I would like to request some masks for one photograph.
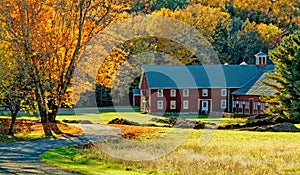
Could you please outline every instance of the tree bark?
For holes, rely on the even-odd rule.
[[[47,115],[46,117],[41,117],[41,121],[43,126],[44,133],[46,137],[52,137],[53,135],[52,131],[51,130],[51,126],[49,122]]]
[[[16,113],[12,113],[11,116],[11,122],[9,130],[8,135],[14,136],[14,128],[16,120],[16,115],[17,117]]]
[[[44,133],[46,137],[52,137],[53,135],[52,131],[51,130],[51,126],[49,122],[49,118],[47,113],[46,110],[44,110],[40,108],[39,109],[41,120],[43,127]]]
[[[62,134],[63,132],[59,129],[57,125],[56,118],[59,107],[60,106],[53,105],[51,110],[53,111],[50,113],[49,114],[49,119],[51,130],[56,134]]]
[[[16,121],[16,119],[17,115],[20,110],[20,106],[18,105],[14,106],[13,108],[13,106],[9,107],[9,108],[11,112],[11,122],[9,130],[8,135],[14,136],[14,129]]]

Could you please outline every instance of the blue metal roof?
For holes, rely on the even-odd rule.
[[[144,66],[142,67],[146,75],[146,79],[148,84],[148,87],[154,89],[159,88],[163,89],[176,88],[239,88],[246,84],[250,80],[254,77],[262,74],[266,70],[270,69],[270,70],[274,69],[274,66],[268,66],[264,68],[259,68],[255,65],[199,65],[177,66],[159,66]]]

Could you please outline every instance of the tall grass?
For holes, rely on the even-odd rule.
[[[105,174],[115,168],[108,165],[118,165],[117,171],[123,170],[125,172],[150,174],[258,174],[300,174],[300,133],[282,133],[260,132],[232,131],[228,131],[220,130],[216,131],[212,139],[205,146],[200,146],[199,142],[199,138],[203,135],[203,131],[199,131],[193,130],[183,144],[176,148],[168,154],[153,160],[141,161],[132,161],[114,158],[106,154],[102,147],[108,143],[100,142],[96,144],[97,148],[85,150],[81,150],[70,157],[64,157],[63,159],[72,159],[76,158],[79,163],[76,164],[77,168],[83,165],[79,160],[84,159],[84,166],[90,165],[94,166],[97,164],[105,164],[106,166],[101,169],[93,169],[83,174],[97,174],[101,172]],[[181,134],[186,134],[184,129],[176,129],[176,134],[162,142],[157,142],[155,146],[162,149],[168,144],[173,144],[174,140]],[[56,155],[52,157],[52,163],[55,162],[57,166],[68,167],[68,164],[57,163],[63,158]],[[128,150],[127,154],[138,154],[138,152]],[[170,132],[166,129],[159,132]],[[55,149],[51,152],[55,154]],[[50,150],[47,154],[51,154]]]

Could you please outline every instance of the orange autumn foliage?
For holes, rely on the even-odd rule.
[[[28,81],[32,88],[42,121],[45,125],[45,135],[51,135],[51,131],[45,123],[54,122],[58,110],[63,103],[68,106],[72,106],[71,94],[74,92],[70,89],[75,69],[81,59],[81,55],[86,44],[100,31],[104,29],[107,25],[120,19],[124,10],[128,9],[130,5],[130,1],[116,0],[112,1],[108,0],[77,0],[73,1],[69,0],[47,0],[41,1],[39,0],[21,1],[1,0],[0,5],[1,37],[7,42],[14,58],[16,58],[18,66],[22,74],[28,75],[29,78],[23,81]]]

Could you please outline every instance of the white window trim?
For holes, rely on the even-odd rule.
[[[251,103],[247,102],[245,104],[245,109],[249,109],[250,108],[250,104]]]
[[[221,100],[221,109],[226,109],[227,105],[227,100]],[[224,103],[224,107],[223,105]]]
[[[184,97],[188,97],[189,95],[189,89],[183,89],[183,95]],[[185,94],[185,92],[186,92],[186,93]]]
[[[187,100],[183,100],[183,109],[189,109],[189,101]],[[186,104],[186,105],[185,106],[185,104]]]
[[[207,97],[208,95],[208,89],[202,89],[202,95],[203,97]],[[207,94],[204,93],[205,91],[206,93]]]
[[[157,97],[163,97],[163,89],[158,89],[157,92]],[[161,96],[159,92],[159,91],[161,91]]]
[[[253,105],[253,109],[256,110],[258,109],[258,105],[257,102],[254,102]]]
[[[227,89],[221,89],[221,96],[227,96]],[[224,92],[224,93],[223,94],[223,92]]]
[[[176,97],[176,89],[171,89],[170,92],[170,97]]]
[[[243,108],[243,102],[241,101],[237,101],[238,103],[238,108],[241,109]]]
[[[170,109],[176,109],[176,100],[171,100],[170,103]],[[172,102],[174,102],[174,107],[172,106]]]
[[[261,111],[264,111],[265,109],[265,103],[261,103]]]
[[[158,110],[163,109],[163,100],[158,100],[157,103],[157,108]],[[161,106],[159,105],[161,102]]]

